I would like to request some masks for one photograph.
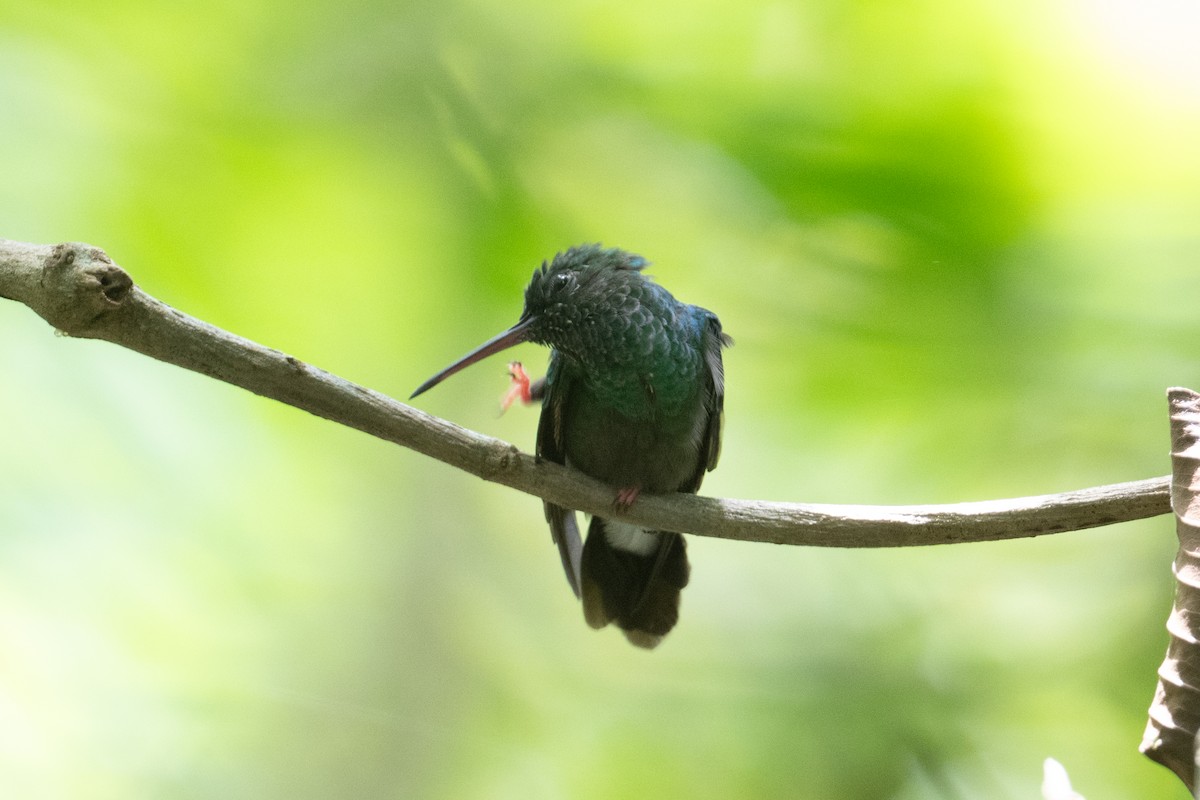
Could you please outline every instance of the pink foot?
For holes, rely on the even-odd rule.
[[[640,487],[636,486],[632,486],[619,489],[613,504],[615,509],[622,512],[626,511],[631,507],[638,497],[640,493]]]
[[[530,385],[530,379],[520,362],[514,361],[509,363],[508,370],[511,381],[511,385],[501,401],[501,411],[502,415],[518,398],[525,405],[530,405],[533,401]]]

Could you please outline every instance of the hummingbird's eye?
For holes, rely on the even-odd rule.
[[[563,272],[555,275],[553,279],[552,286],[555,291],[565,291],[574,284],[574,277],[571,273]]]

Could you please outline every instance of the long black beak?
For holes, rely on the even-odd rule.
[[[423,393],[448,377],[473,364],[489,356],[527,340],[530,328],[534,321],[534,317],[526,317],[506,331],[492,338],[433,376],[416,389],[410,396],[410,400]]]

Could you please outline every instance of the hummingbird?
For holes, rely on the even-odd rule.
[[[538,457],[574,468],[615,488],[614,511],[626,511],[641,493],[698,492],[705,473],[716,467],[721,447],[724,391],[722,348],[732,344],[714,313],[679,301],[642,272],[649,261],[623,250],[591,244],[569,248],[535,270],[524,292],[524,309],[515,325],[474,349],[418,387],[411,400],[467,366],[524,341],[550,346],[548,374],[531,386],[519,364],[509,365],[514,381],[521,381],[525,401],[542,400],[535,451]],[[546,501],[543,508],[570,586],[582,603],[585,621],[597,630],[613,622],[634,645],[653,649],[676,624],[681,590],[688,584],[690,570],[683,536],[674,532],[650,530],[603,516],[592,517],[582,546],[575,511]]]

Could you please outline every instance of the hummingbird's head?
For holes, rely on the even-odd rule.
[[[610,314],[618,312],[632,300],[630,289],[633,284],[643,281],[640,271],[649,263],[640,256],[616,248],[605,248],[598,244],[576,246],[558,255],[534,271],[525,292],[525,304],[519,325],[527,324],[526,340],[570,350],[572,342],[587,337],[584,331],[589,324],[596,324]]]
[[[621,250],[591,244],[574,247],[557,255],[534,272],[526,289],[524,310],[518,322],[510,329],[494,337],[435,375],[419,387],[410,398],[417,396],[456,372],[490,355],[525,341],[548,345],[569,355],[579,356],[591,345],[604,338],[602,327],[622,315],[629,316],[636,310],[640,298],[635,286],[645,281],[640,272],[648,263],[644,258]]]

